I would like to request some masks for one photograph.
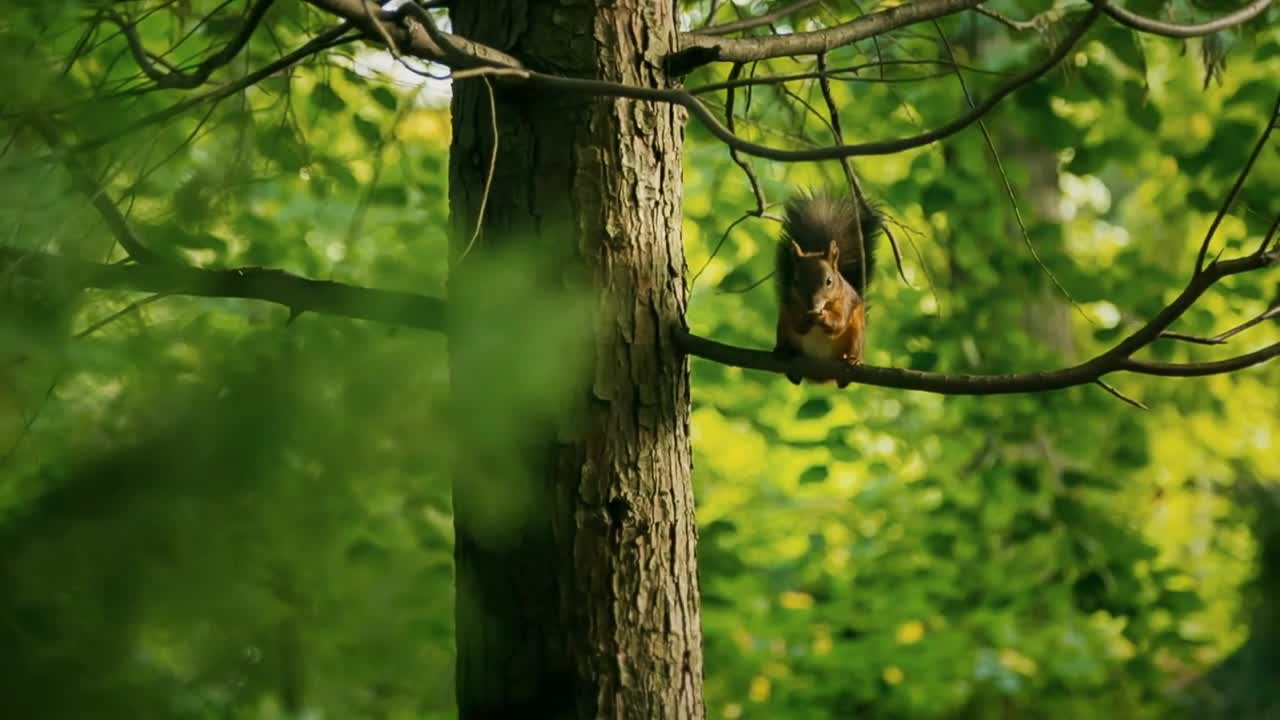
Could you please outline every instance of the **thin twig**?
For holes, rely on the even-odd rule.
[[[560,76],[530,71],[526,81],[539,87],[583,94],[673,103],[687,109],[718,139],[747,154],[785,162],[817,161],[864,155],[885,155],[931,144],[963,129],[983,116],[1016,90],[1040,78],[1064,58],[1102,12],[1093,6],[1070,32],[1058,48],[1039,65],[1023,72],[995,90],[992,95],[962,116],[932,130],[910,137],[886,141],[799,150],[791,150],[769,147],[745,140],[724,127],[706,105],[683,89],[641,87],[612,82]],[[441,45],[448,43],[446,64],[455,63],[467,68],[489,66],[511,68],[522,67],[513,59],[510,63],[479,56],[460,57],[463,41],[455,36],[449,37],[437,30],[430,15],[419,10],[412,15],[422,23],[429,38]],[[438,55],[415,45],[410,49],[421,56],[436,60]],[[314,4],[334,7],[344,4],[344,0],[308,0]],[[908,7],[931,5],[930,0],[921,0],[886,12],[893,12]],[[418,7],[410,3],[402,8]]]
[[[378,139],[378,145],[373,151],[373,165],[369,180],[364,191],[353,210],[345,237],[349,246],[355,243],[360,234],[361,228],[371,200],[384,168],[386,148],[396,136],[402,123],[411,113],[419,97],[426,88],[424,84],[399,108],[392,120],[390,127]]]
[[[932,59],[890,59],[876,62],[869,62],[829,69],[825,73],[821,71],[812,71],[781,75],[754,76],[749,78],[716,82],[687,88],[686,92],[695,95],[699,95],[735,87],[759,85],[776,85],[781,83],[817,79],[824,76],[832,77],[846,82],[905,82],[920,79],[931,79],[946,74],[950,74],[950,69],[927,75],[892,78],[872,78],[859,76],[858,73],[864,70],[878,68],[882,70],[887,67],[924,65],[945,67],[948,63]],[[970,66],[963,66],[966,70],[983,74],[1007,77],[1009,73]],[[850,78],[836,77],[852,73]]]
[[[480,67],[466,70],[452,71],[448,77],[455,81],[478,77],[508,77],[522,79],[528,79],[531,75],[530,71],[518,68],[488,67]]]
[[[747,178],[753,194],[756,204],[755,210],[747,212],[758,217],[764,214],[766,206],[766,201],[757,176],[749,162],[741,158],[736,149],[729,148],[731,160],[742,169]],[[731,132],[735,132],[735,91],[731,89],[727,92],[724,113],[726,125]],[[742,69],[742,64],[733,64],[730,73],[730,78],[735,79]]]
[[[1202,337],[1167,331],[1161,334],[1162,338],[1179,340],[1204,345],[1217,345],[1224,344],[1232,337],[1267,320],[1280,317],[1280,305],[1270,308],[1259,315],[1216,335],[1209,337]]]
[[[1238,175],[1227,197],[1221,205],[1202,242],[1196,259],[1195,274],[1203,273],[1208,249],[1216,231],[1238,195],[1276,125],[1277,118],[1280,118],[1280,95],[1278,95],[1266,128],[1255,144],[1244,166]]]
[[[60,379],[64,368],[60,367],[54,374],[45,392],[41,402],[24,422],[23,426],[3,457],[0,457],[0,469],[4,468],[13,458],[29,434],[33,426],[40,416],[44,408],[49,402]]]
[[[1179,332],[1166,330],[1160,334],[1160,338],[1180,341],[1204,345],[1217,345],[1224,344],[1225,341],[1212,338],[1202,337]]]
[[[1015,220],[1028,251],[1036,264],[1077,312],[1089,322],[1096,325],[1096,321],[1088,315],[1042,259],[1031,240],[1014,191],[997,149],[985,122],[979,118],[977,125],[993,160],[1007,197],[1010,202]],[[952,66],[956,67],[956,59],[952,45],[940,24],[935,20],[933,24]],[[956,68],[955,73],[966,101],[971,109],[975,106],[962,71]]]
[[[492,147],[490,159],[473,233],[467,245],[455,263],[454,270],[467,257],[480,235],[496,166],[499,149],[499,133],[494,89],[488,77],[483,78],[486,87],[490,112],[492,139]]]
[[[758,287],[770,279],[774,277],[775,271],[770,272],[742,288],[726,289],[722,289],[718,290],[717,294],[743,294],[752,290]]]
[[[1042,31],[1061,16],[1061,11],[1055,8],[1040,13],[1025,21],[1016,20],[980,5],[972,9],[978,13],[998,22],[1015,31],[1022,32],[1030,30]]]
[[[717,36],[753,29],[767,25],[805,9],[820,2],[820,0],[799,0],[765,14],[728,23],[706,27],[692,31],[693,34]]]
[[[727,227],[722,233],[721,237],[700,269],[692,275],[689,283],[691,288],[696,285],[699,278],[709,266],[727,240],[728,237],[735,227],[753,215],[749,212],[744,212]]]
[[[861,184],[855,172],[850,158],[840,158],[840,164],[850,191],[854,195],[855,225],[861,230],[858,244],[860,279],[860,288],[867,288],[867,243],[869,239],[861,236],[862,220],[858,217],[864,208],[869,208],[862,190]],[[844,145],[844,136],[842,130],[839,109],[832,92],[829,79],[826,74],[826,53],[821,53],[816,56],[817,66],[821,74],[818,80],[819,87],[828,109],[829,121],[833,142],[838,145]]]
[[[101,186],[86,169],[79,164],[76,154],[66,153],[58,130],[50,120],[42,116],[35,115],[28,117],[28,124],[36,131],[55,154],[61,154],[73,186],[87,198],[99,213],[115,238],[134,261],[141,262],[162,262],[161,258],[153,251],[144,245],[129,226],[124,216],[111,198],[107,196],[105,187]]]
[[[770,147],[744,140],[726,129],[704,105],[691,95],[683,90],[634,87],[613,83],[532,73],[529,81],[545,87],[574,92],[670,102],[686,108],[701,121],[708,130],[720,140],[745,153],[774,160],[793,162],[826,160],[863,155],[886,155],[928,145],[956,133],[974,123],[1016,90],[1038,79],[1062,61],[1101,13],[1093,7],[1071,31],[1061,44],[1045,61],[1015,77],[994,91],[989,97],[965,114],[932,130],[910,137],[893,140],[799,150],[789,150]]]
[[[242,26],[235,36],[221,50],[200,63],[192,73],[188,74],[168,65],[161,57],[150,55],[142,44],[135,24],[114,11],[106,11],[105,17],[120,28],[137,65],[157,86],[165,88],[192,89],[205,83],[213,72],[231,62],[245,46],[275,0],[259,0],[250,9]],[[166,66],[166,73],[155,66],[157,62]]]
[[[384,24],[374,17],[374,10],[376,6],[366,3],[362,5],[370,25],[376,29],[394,59],[399,60],[401,55],[398,43],[394,39]]]
[[[1096,384],[1115,397],[1135,407],[1144,410],[1151,410],[1148,406],[1137,400],[1126,395],[1113,386],[1100,379],[1095,381]]]
[[[81,339],[93,333],[111,323],[148,305],[169,296],[166,294],[161,293],[151,295],[131,303],[125,307],[93,323],[74,335],[74,339]]]
[[[68,148],[66,152],[77,153],[96,148],[159,123],[166,122],[206,103],[217,101],[237,93],[319,52],[355,40],[356,36],[346,34],[354,27],[348,22],[343,22],[314,37],[296,50],[269,63],[237,80],[205,93],[176,103],[164,109],[155,112],[118,131],[81,142],[72,148]]]
[[[1256,252],[1260,254],[1265,253],[1272,241],[1277,235],[1277,231],[1280,230],[1280,213],[1276,218],[1265,235],[1257,251]]]

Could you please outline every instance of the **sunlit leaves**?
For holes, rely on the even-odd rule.
[[[1137,412],[1094,387],[1027,398],[939,398],[868,388],[835,389],[695,364],[695,477],[705,518],[736,520],[703,567],[705,591],[719,598],[706,612],[713,709],[761,706],[768,717],[785,717],[817,706],[836,714],[858,708],[923,718],[994,706],[1066,717],[1161,712],[1173,662],[1205,666],[1239,641],[1233,586],[1249,571],[1247,539],[1227,502],[1198,517],[1193,509],[1214,491],[1185,489],[1206,471],[1229,483],[1216,457],[1260,452],[1239,439],[1254,422],[1271,438],[1277,397],[1251,389],[1276,373],[1267,367],[1240,378],[1177,382],[1118,379],[1126,393],[1173,408],[1156,416]],[[915,288],[885,272],[871,285],[870,361],[910,368],[983,373],[1061,366],[1116,342],[1162,306],[1184,281],[1193,252],[1274,103],[1275,52],[1264,43],[1251,65],[1238,45],[1222,89],[1203,96],[1196,58],[1180,56],[1180,45],[1102,24],[1070,67],[1022,90],[986,118],[1034,246],[1093,322],[1071,308],[1028,255],[986,148],[976,130],[910,156],[860,159],[854,164],[870,194],[908,227],[896,229]],[[744,294],[726,292],[769,271],[770,242],[738,226],[694,291],[690,322],[718,339],[769,348],[777,296],[769,283]],[[964,104],[951,76],[893,86],[837,82],[846,134],[862,139],[904,135],[953,117]],[[685,183],[696,225],[687,232],[691,267],[699,268],[729,222],[753,204],[743,176],[697,142]],[[1276,165],[1260,165],[1217,239],[1229,255],[1250,248],[1272,218]],[[1224,286],[1178,328],[1206,335],[1265,308],[1268,281],[1249,278]],[[776,91],[760,91],[749,116],[827,144],[830,135],[808,112],[783,116]],[[978,36],[977,64],[1008,69],[1036,56],[1029,36]],[[844,183],[833,167],[783,169],[760,162],[770,200],[828,170],[827,184]],[[1153,359],[1211,358],[1216,350],[1160,341],[1149,352]],[[906,654],[894,633],[934,615],[946,619],[946,630],[928,628]],[[910,39],[893,47],[865,45],[830,63],[890,57]],[[784,591],[810,594],[815,604],[800,611],[778,602],[778,579]],[[1194,427],[1186,413],[1232,420],[1228,430]],[[757,75],[795,72],[787,60],[757,66]],[[768,698],[751,699],[753,677],[771,677]],[[1210,537],[1233,537],[1231,553],[1202,548]],[[791,89],[821,105],[814,86],[796,82]],[[1239,347],[1256,347],[1277,338],[1270,328]],[[1213,625],[1209,639],[1190,630],[1198,622]],[[1127,8],[1157,17],[1160,8],[1130,4]],[[1074,181],[1059,188],[1055,174],[1070,170]],[[1208,579],[1189,584],[1178,567]],[[916,58],[937,52],[921,43]],[[781,661],[791,672],[768,674]]]

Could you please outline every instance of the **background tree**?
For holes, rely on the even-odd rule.
[[[876,9],[841,3],[469,3],[378,6],[359,0],[259,1],[242,8],[203,2],[30,4],[15,8],[4,31],[6,244],[0,251],[3,320],[0,543],[7,693],[23,716],[269,716],[317,711],[364,717],[447,716],[478,717],[722,717],[1164,715],[1197,702],[1193,679],[1243,640],[1235,589],[1249,573],[1250,520],[1222,490],[1238,477],[1267,479],[1276,415],[1275,367],[1253,368],[1280,353],[1268,268],[1276,263],[1277,38],[1268,1],[1212,12],[1090,3],[1053,6],[930,0]],[[775,301],[767,289],[775,202],[799,185],[845,185],[883,204],[905,281],[876,280],[868,366],[779,361],[766,351]],[[785,385],[782,370],[935,394]],[[689,447],[700,473],[696,538]],[[707,608],[700,620],[696,541]],[[1218,376],[1182,386],[1159,376]]]

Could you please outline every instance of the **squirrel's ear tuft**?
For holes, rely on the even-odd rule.
[[[830,242],[827,252],[827,261],[833,264],[838,262],[840,249],[837,240],[833,239]]]

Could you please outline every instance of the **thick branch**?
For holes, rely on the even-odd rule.
[[[980,4],[981,0],[918,0],[859,18],[834,27],[816,31],[748,38],[724,38],[695,33],[681,33],[680,38],[681,53],[698,53],[704,63],[714,61],[747,62],[785,56],[818,54],[909,25],[957,13]]]
[[[685,107],[714,135],[733,149],[759,157],[787,162],[830,160],[855,156],[884,155],[924,146],[945,138],[971,125],[1019,88],[1040,78],[1063,59],[1102,12],[1092,7],[1087,14],[1043,63],[1013,78],[963,115],[933,130],[909,137],[894,140],[796,150],[774,148],[742,139],[723,125],[705,105],[685,90],[641,87],[603,81],[557,76],[498,65],[480,65],[472,74],[489,74],[566,92],[665,102]],[[429,26],[430,18],[423,18]]]
[[[448,49],[437,43],[413,17],[408,10],[390,13],[384,12],[378,5],[367,0],[305,0],[310,4],[332,14],[343,18],[360,28],[371,38],[391,38],[399,52],[443,64],[456,69],[463,69],[498,65],[510,68],[524,67],[517,59],[499,50],[456,35],[440,33],[463,54],[453,56]],[[413,21],[400,24],[407,19]]]
[[[775,148],[745,140],[723,125],[709,109],[691,93],[678,89],[640,87],[605,81],[557,76],[524,69],[518,61],[490,48],[438,30],[428,14],[415,6],[406,6],[400,15],[413,30],[413,42],[407,45],[401,42],[409,31],[374,17],[387,18],[364,0],[306,0],[314,5],[347,17],[349,22],[366,28],[378,22],[381,28],[365,36],[370,40],[395,43],[400,52],[466,69],[455,74],[455,79],[491,75],[509,81],[521,81],[545,88],[588,95],[666,102],[685,107],[714,135],[735,150],[759,157],[786,162],[830,160],[856,156],[885,155],[928,145],[956,133],[977,121],[1016,90],[1040,78],[1064,58],[1102,12],[1094,6],[1043,63],[1011,79],[963,115],[933,130],[909,137],[894,140],[796,150]],[[925,0],[908,7],[931,4]]]
[[[841,363],[801,356],[793,359],[780,359],[771,352],[731,346],[695,335],[682,328],[672,328],[673,336],[679,347],[688,354],[732,366],[805,377],[817,381],[835,381],[955,395],[984,395],[1050,391],[1098,382],[1103,376],[1117,372],[1179,377],[1186,377],[1230,372],[1261,363],[1280,354],[1280,343],[1247,354],[1215,362],[1186,364],[1157,363],[1132,359],[1131,355],[1152,342],[1208,289],[1221,278],[1267,267],[1280,262],[1280,251],[1273,251],[1212,264],[1194,276],[1186,289],[1151,321],[1109,350],[1085,362],[1066,368],[1040,372],[986,375],[947,374]]]
[[[439,299],[411,293],[364,288],[335,282],[313,280],[277,270],[258,268],[210,270],[178,265],[106,264],[79,260],[0,246],[0,272],[40,278],[57,277],[87,288],[110,289],[164,294],[261,300],[288,307],[294,313],[313,312],[432,330],[443,330],[445,318],[445,302]]]
[[[412,293],[370,289],[334,282],[312,280],[277,270],[257,268],[210,270],[173,265],[115,265],[84,261],[0,246],[0,271],[44,279],[52,275],[84,287],[154,293],[263,300],[287,307],[294,313],[313,312],[439,331],[445,329],[446,307],[444,300]],[[1140,361],[1118,352],[1135,338],[1147,337],[1172,320],[1163,312],[1142,329],[1106,353],[1079,365],[1053,371],[989,375],[948,374],[848,364],[803,357],[781,361],[770,352],[734,347],[692,334],[681,328],[672,329],[676,344],[686,353],[728,365],[783,374],[797,374],[816,380],[838,380],[885,387],[959,395],[982,395],[1048,391],[1097,382],[1103,376],[1114,372],[1183,377],[1232,372],[1280,356],[1280,342],[1241,356],[1208,363],[1177,364]],[[1204,292],[1217,279],[1280,263],[1280,250],[1210,265],[1170,307],[1180,307]]]
[[[1106,0],[1090,0],[1093,4],[1119,23],[1142,32],[1174,38],[1188,38],[1206,35],[1243,24],[1258,16],[1266,10],[1272,0],[1257,0],[1234,12],[1217,19],[1197,24],[1186,25],[1162,22],[1145,17],[1119,7]]]

